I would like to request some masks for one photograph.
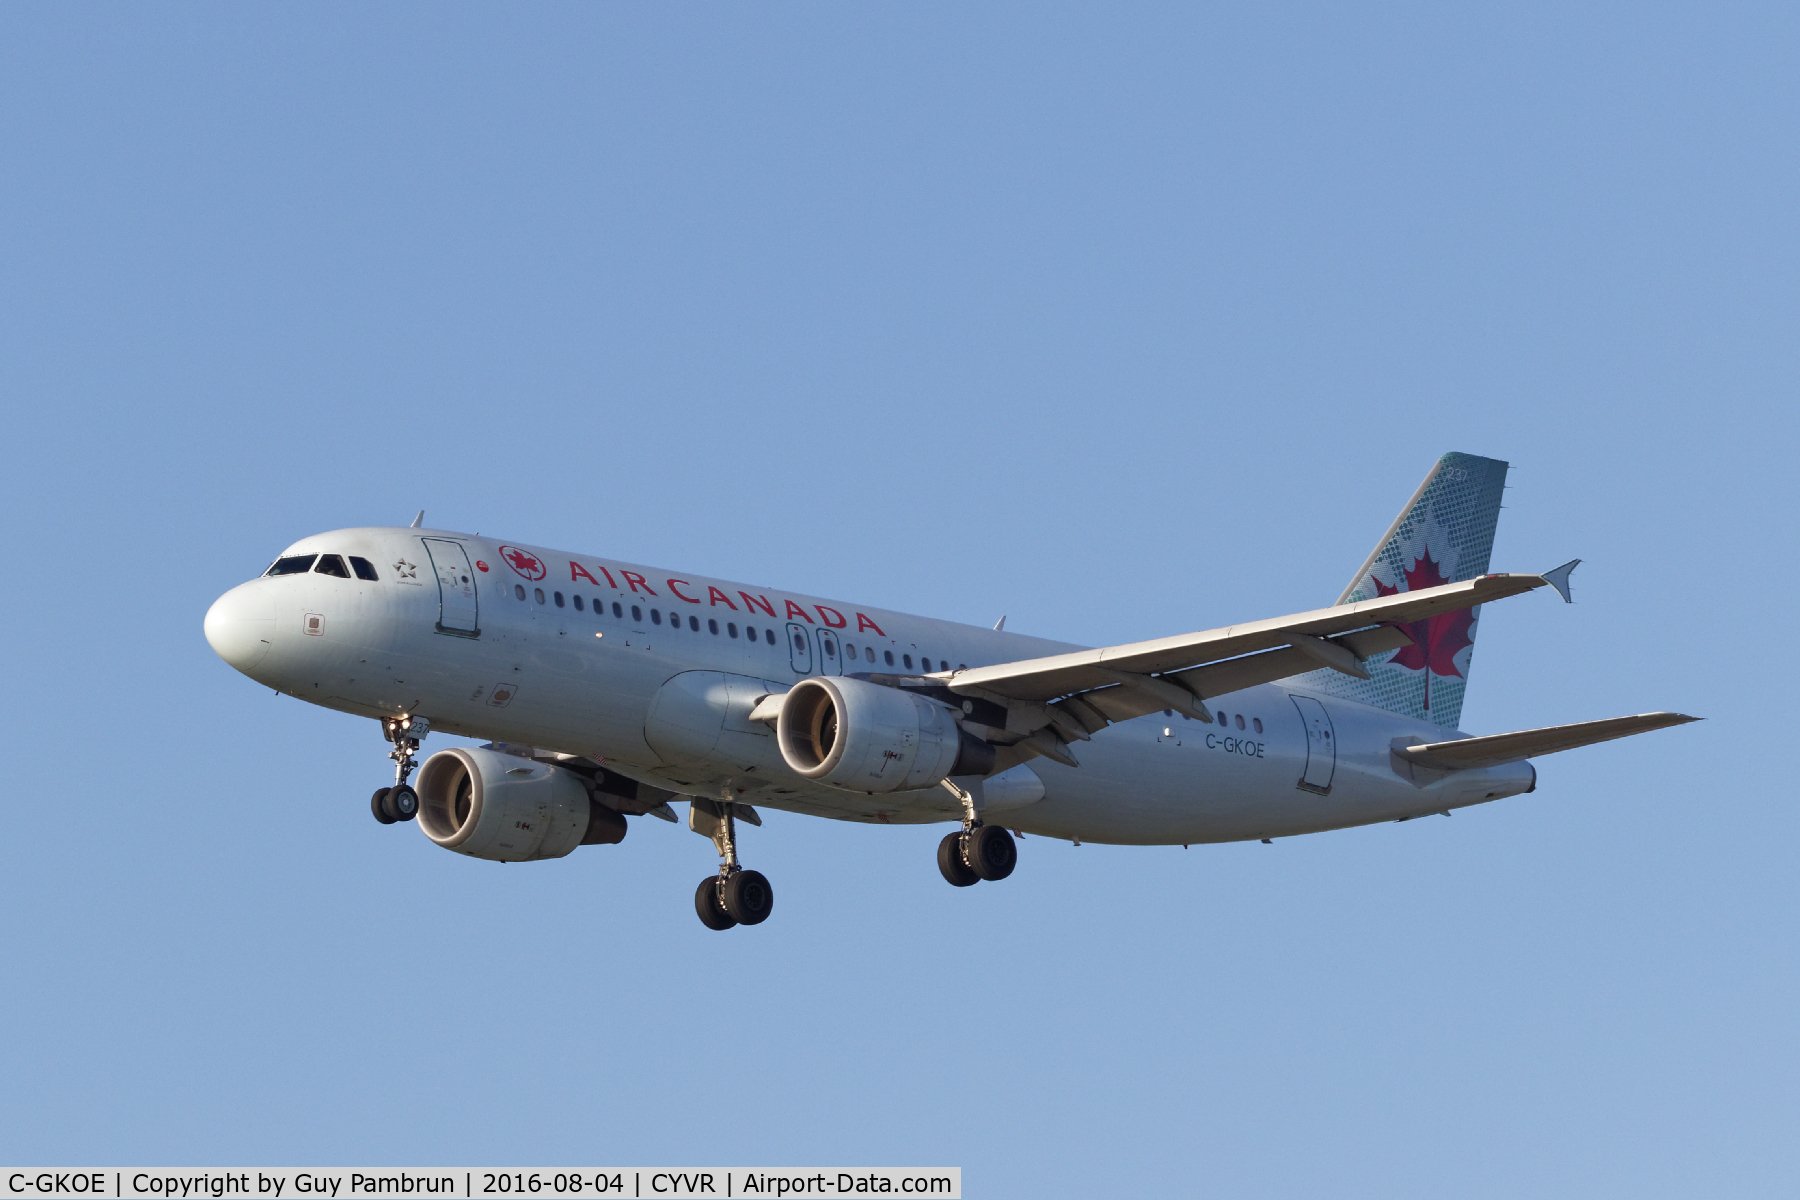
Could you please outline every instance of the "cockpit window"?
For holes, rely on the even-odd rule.
[[[342,578],[349,578],[349,572],[341,556],[334,554],[327,554],[320,556],[315,572]]]
[[[380,577],[375,567],[368,559],[357,556],[349,556],[349,560],[357,578],[369,581],[378,581]]]
[[[266,572],[266,576],[279,576],[304,573],[310,570],[317,556],[309,554],[279,558]]]

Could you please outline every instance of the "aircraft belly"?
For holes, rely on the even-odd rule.
[[[1028,765],[1045,780],[1046,797],[1007,824],[1031,833],[1103,843],[1138,844],[1190,844],[1287,836],[1409,818],[1479,803],[1529,790],[1535,778],[1528,765],[1455,773],[1424,786],[1415,786],[1394,771],[1388,751],[1393,740],[1444,732],[1404,717],[1336,699],[1326,699],[1335,747],[1328,791],[1301,786],[1310,777],[1306,728],[1283,688],[1273,687],[1242,692],[1228,701],[1264,723],[1262,735],[1229,727],[1173,722],[1157,715],[1113,725],[1076,749],[1082,766],[1072,769],[1037,758]]]

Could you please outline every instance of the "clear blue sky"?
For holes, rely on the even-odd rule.
[[[1781,1196],[1798,1191],[1793,709],[1798,21],[1786,5],[994,6],[310,6],[13,5],[0,12],[0,374],[11,567],[1,590],[11,759],[0,853],[0,1158],[74,1165],[961,1165],[970,1197],[1165,1193],[1252,1197]],[[388,767],[374,724],[272,696],[219,662],[200,635],[206,605],[305,533],[408,519],[739,578],[1099,645],[1329,603],[1437,455],[1452,448],[1514,463],[1495,567],[1537,571],[1581,555],[1574,608],[1534,595],[1484,615],[1464,724],[1477,733],[1672,708],[1708,722],[1543,760],[1538,793],[1441,818],[1248,846],[1116,848],[1027,840],[1011,881],[957,892],[937,877],[934,828],[871,828],[774,814],[744,844],[780,892],[768,925],[720,937],[694,921],[690,897],[713,852],[685,828],[640,822],[625,843],[516,869],[462,859],[367,814]]]

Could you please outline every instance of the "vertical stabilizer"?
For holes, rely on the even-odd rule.
[[[1338,599],[1340,604],[1473,578],[1488,572],[1508,463],[1454,452],[1441,457]],[[1479,606],[1404,626],[1414,644],[1365,662],[1371,676],[1366,682],[1327,669],[1298,677],[1295,682],[1314,690],[1431,721],[1448,729],[1458,727],[1479,613]]]

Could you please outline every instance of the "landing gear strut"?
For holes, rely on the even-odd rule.
[[[428,735],[431,726],[426,718],[416,716],[382,720],[384,738],[395,745],[389,756],[396,764],[396,781],[394,786],[377,790],[371,800],[371,810],[376,820],[384,824],[409,821],[417,815],[419,801],[416,792],[406,782],[416,766],[413,759],[421,741]]]
[[[1016,867],[1017,853],[1015,841],[1004,827],[986,825],[981,821],[973,795],[946,779],[941,785],[961,802],[963,809],[962,830],[947,835],[940,843],[937,856],[941,874],[952,886],[967,887],[981,880],[997,881],[1008,877]]]
[[[773,891],[767,879],[760,872],[744,869],[738,862],[735,843],[735,805],[728,800],[713,801],[698,797],[690,797],[690,828],[711,838],[721,857],[719,872],[702,880],[696,891],[695,901],[698,918],[710,929],[723,930],[739,924],[754,925],[766,920],[772,911]]]

